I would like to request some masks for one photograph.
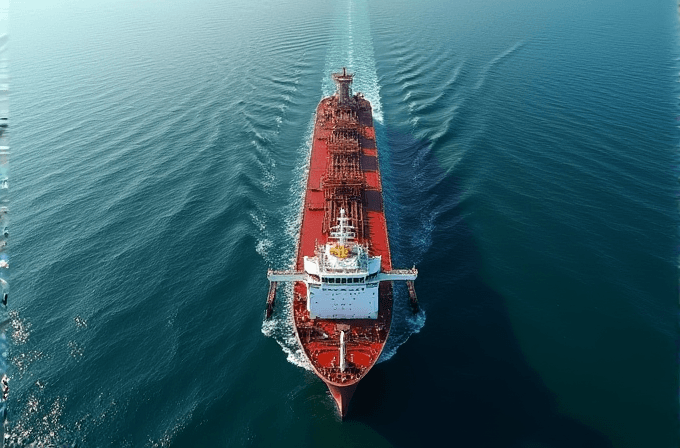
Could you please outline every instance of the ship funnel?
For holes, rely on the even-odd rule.
[[[353,80],[353,74],[348,74],[344,66],[342,73],[333,73],[332,78],[335,83],[337,87],[336,95],[338,99],[338,103],[342,106],[351,104],[351,92],[350,87]]]

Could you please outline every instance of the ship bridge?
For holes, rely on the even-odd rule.
[[[367,247],[356,242],[354,228],[350,223],[344,209],[340,209],[338,224],[331,229],[328,242],[316,248],[314,257],[304,256],[304,271],[269,271],[268,278],[275,289],[278,281],[303,281],[307,287],[307,309],[310,319],[318,318],[335,319],[376,319],[379,311],[378,285],[382,281],[402,281],[413,282],[417,276],[416,268],[381,272],[381,257],[369,256]]]

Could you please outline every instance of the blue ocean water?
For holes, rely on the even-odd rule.
[[[255,446],[672,447],[678,436],[677,264],[678,126],[678,10],[671,0],[505,2],[345,0],[331,4],[306,0],[247,2],[29,0],[13,2],[10,9],[12,290],[9,307],[9,443],[14,446]],[[412,317],[401,290],[387,354],[358,387],[347,421],[340,422],[325,386],[304,365],[293,343],[282,292],[274,319],[263,323],[267,267],[287,268],[293,260],[315,107],[332,89],[329,74],[343,66],[356,73],[355,87],[373,103],[394,264],[419,267],[417,288],[423,312]]]

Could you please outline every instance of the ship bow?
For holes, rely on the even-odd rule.
[[[341,418],[344,418],[346,416],[350,401],[357,387],[358,383],[356,383],[346,386],[338,386],[331,384],[327,383],[329,389],[335,401],[339,411]]]

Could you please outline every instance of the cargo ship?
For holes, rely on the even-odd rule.
[[[337,88],[335,95],[321,99],[316,111],[309,167],[294,270],[268,270],[269,289],[266,318],[273,312],[278,282],[292,282],[293,296],[291,313],[297,341],[316,375],[327,384],[342,419],[346,416],[349,404],[359,382],[379,359],[389,335],[392,319],[393,281],[407,281],[412,308],[416,313],[418,305],[413,283],[417,276],[417,268],[393,270],[382,196],[382,186],[371,103],[360,93],[352,94],[353,75],[343,68],[342,72],[331,74]]]

